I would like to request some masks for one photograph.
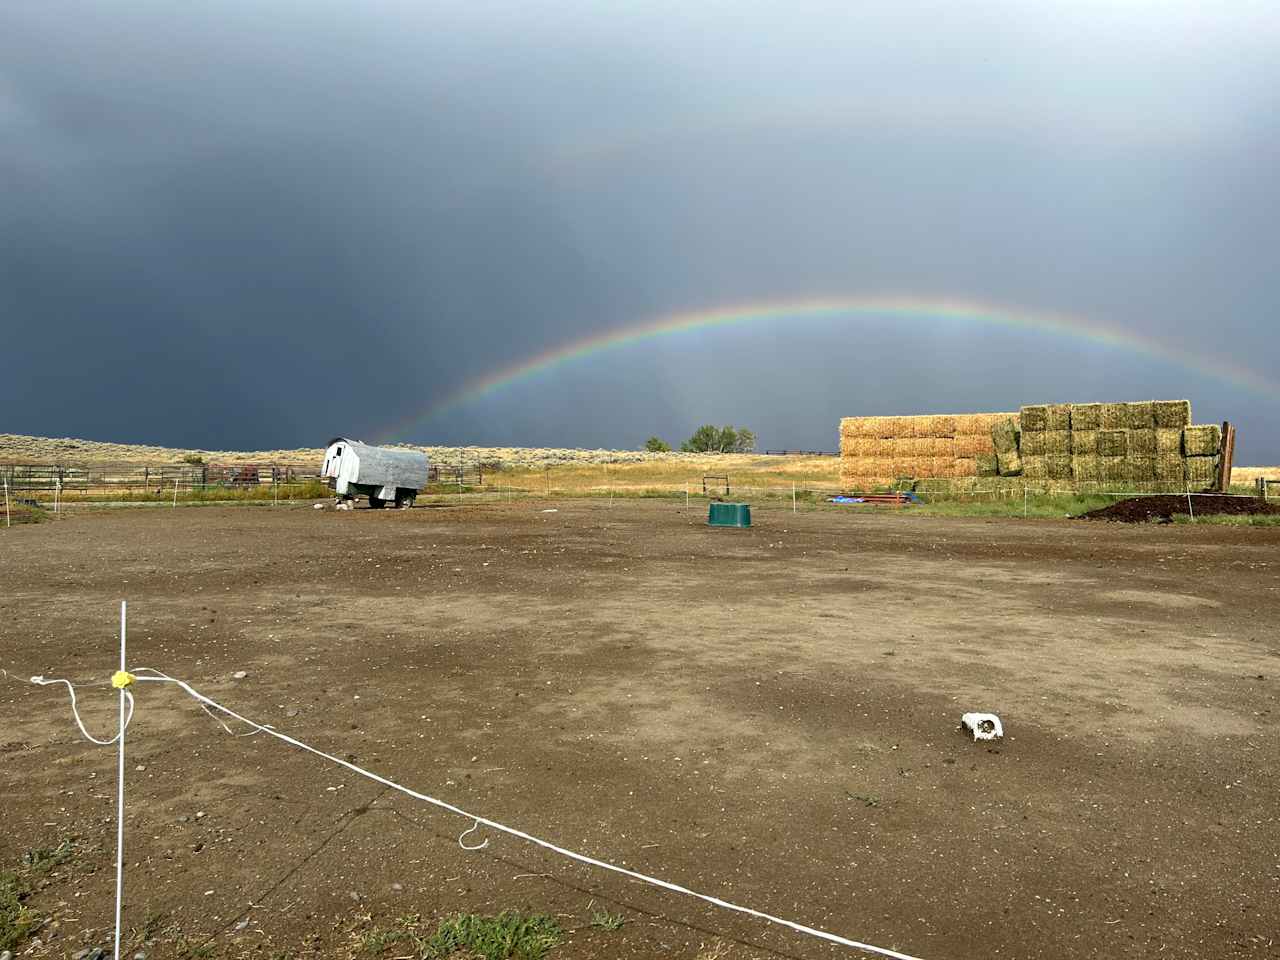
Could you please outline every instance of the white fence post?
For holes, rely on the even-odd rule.
[[[9,488],[7,477],[4,481],[5,499],[6,525],[7,528],[11,526]]]
[[[126,707],[127,695],[125,685],[120,685],[119,690],[118,774],[118,813],[117,836],[115,926],[114,960],[120,959],[121,913],[123,878],[125,757]],[[122,599],[120,617],[120,670],[122,674],[126,671],[126,639],[127,603]]]

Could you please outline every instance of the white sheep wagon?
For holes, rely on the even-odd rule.
[[[429,460],[423,452],[402,449],[372,446],[340,436],[329,443],[326,450],[321,477],[332,480],[336,495],[348,501],[360,496],[367,496],[371,508],[381,508],[390,502],[399,507],[411,507],[419,491],[426,487],[429,475]]]

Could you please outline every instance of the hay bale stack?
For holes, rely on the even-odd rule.
[[[1217,456],[1187,456],[1184,460],[1184,480],[1189,485],[1206,485],[1215,481],[1217,473]]]
[[[1128,479],[1127,457],[1121,456],[1099,456],[1101,479],[1106,482],[1113,482],[1124,481]]]
[[[1102,403],[1090,403],[1088,404],[1072,404],[1070,412],[1071,430],[1076,431],[1095,431],[1101,428],[1101,417]]]
[[[1070,430],[1047,430],[1043,431],[1031,432],[1023,431],[1020,450],[1024,455],[1069,455],[1072,451],[1072,435]]]
[[[1153,403],[1155,424],[1156,428],[1173,429],[1183,429],[1191,424],[1191,409],[1189,400],[1181,400],[1177,401],[1157,401]]]
[[[1155,451],[1157,456],[1169,456],[1180,460],[1182,455],[1182,437],[1183,431],[1179,429],[1172,429],[1158,428],[1154,430],[1155,436]]]
[[[1163,483],[1182,483],[1185,479],[1184,459],[1180,452],[1159,452],[1154,459],[1154,479]]]
[[[1072,456],[1068,454],[1050,454],[1045,457],[1048,480],[1071,480],[1073,476]]]
[[[1215,480],[1221,433],[1216,426],[1192,426],[1189,400],[1118,403],[1057,404],[1026,405],[1017,414],[994,413],[845,418],[840,424],[842,483],[891,482],[905,478],[938,480],[1022,476],[1029,479],[1083,483],[1206,484]]]
[[[1152,428],[1133,428],[1128,431],[1128,451],[1130,455],[1150,458],[1155,456],[1158,452],[1157,448],[1156,429]]]
[[[1073,454],[1072,461],[1072,479],[1078,482],[1097,482],[1103,479],[1102,473],[1101,458],[1095,453],[1093,454]]]
[[[1154,412],[1155,404],[1152,400],[1144,402],[1133,402],[1125,404],[1125,427],[1130,430],[1146,430],[1155,428],[1155,416]]]
[[[995,423],[1008,420],[1015,415],[1006,413],[983,413],[845,418],[840,421],[842,485],[854,487],[911,478],[965,478],[979,476],[978,457],[994,457],[995,448],[991,430]]]
[[[1069,431],[1071,427],[1071,404],[1054,404],[1047,406],[1046,411],[1047,431],[1054,432]]]
[[[990,430],[984,433],[958,434],[954,440],[954,456],[958,458],[969,458],[987,455],[995,455],[996,449]]]
[[[1128,431],[1121,429],[1104,429],[1097,432],[1097,453],[1104,458],[1123,458],[1128,455]]]
[[[1126,460],[1126,475],[1125,479],[1141,483],[1147,483],[1155,480],[1155,458],[1151,456],[1131,455]]]
[[[1016,451],[1008,454],[997,454],[997,465],[1000,476],[1005,477],[1017,477],[1023,475],[1025,467],[1022,457]]]
[[[1020,456],[1018,423],[1012,417],[1004,416],[992,422],[990,429],[993,447],[997,458],[997,470],[1001,476],[1017,476],[1023,472],[1024,466]]]
[[[1032,432],[1042,432],[1048,429],[1048,405],[1025,405],[1020,408],[1019,418],[1021,429],[1024,434]]]
[[[1074,456],[1095,456],[1099,453],[1098,440],[1099,431],[1095,429],[1075,429],[1073,420],[1073,429],[1071,433],[1071,451]]]
[[[1099,414],[1099,429],[1115,430],[1127,428],[1128,422],[1127,405],[1123,403],[1101,403]]]
[[[1206,456],[1216,456],[1221,450],[1221,429],[1216,425],[1188,426],[1182,431],[1182,439],[1183,451],[1187,457]]]

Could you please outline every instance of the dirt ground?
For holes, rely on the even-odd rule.
[[[750,530],[715,530],[674,502],[625,500],[338,512],[295,507],[108,510],[0,533],[0,694],[1,870],[16,868],[25,853],[75,838],[73,858],[47,872],[30,904],[58,924],[40,931],[32,956],[63,957],[107,940],[112,915],[115,752],[78,738],[63,689],[25,684],[31,673],[103,682],[115,667],[118,599],[130,600],[129,662],[174,674],[239,711],[418,789],[579,851],[758,909],[925,958],[1280,957],[1280,686],[1280,528],[930,518],[764,506]],[[486,850],[464,852],[456,840],[471,824],[263,736],[231,738],[174,687],[142,683],[129,739],[125,924],[131,951],[151,934],[147,957],[355,957],[360,934],[401,917],[521,909],[554,913],[568,933],[552,958],[858,956],[851,951],[572,862],[490,830]],[[1007,735],[997,746],[971,743],[957,729],[965,710],[998,711]],[[80,688],[86,724],[107,736],[116,710],[110,687]],[[627,918],[619,931],[589,925],[601,908]]]

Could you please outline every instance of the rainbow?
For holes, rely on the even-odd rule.
[[[918,325],[934,321],[949,321],[996,328],[1008,328],[1071,338],[1164,361],[1270,399],[1280,399],[1280,384],[1244,366],[1189,350],[1115,326],[1106,326],[1076,317],[980,303],[905,296],[825,298],[756,303],[677,312],[570,341],[466,382],[419,414],[387,431],[383,439],[395,439],[419,425],[511,386],[598,354],[667,336],[688,332],[782,321],[847,319],[851,321],[908,320]]]

